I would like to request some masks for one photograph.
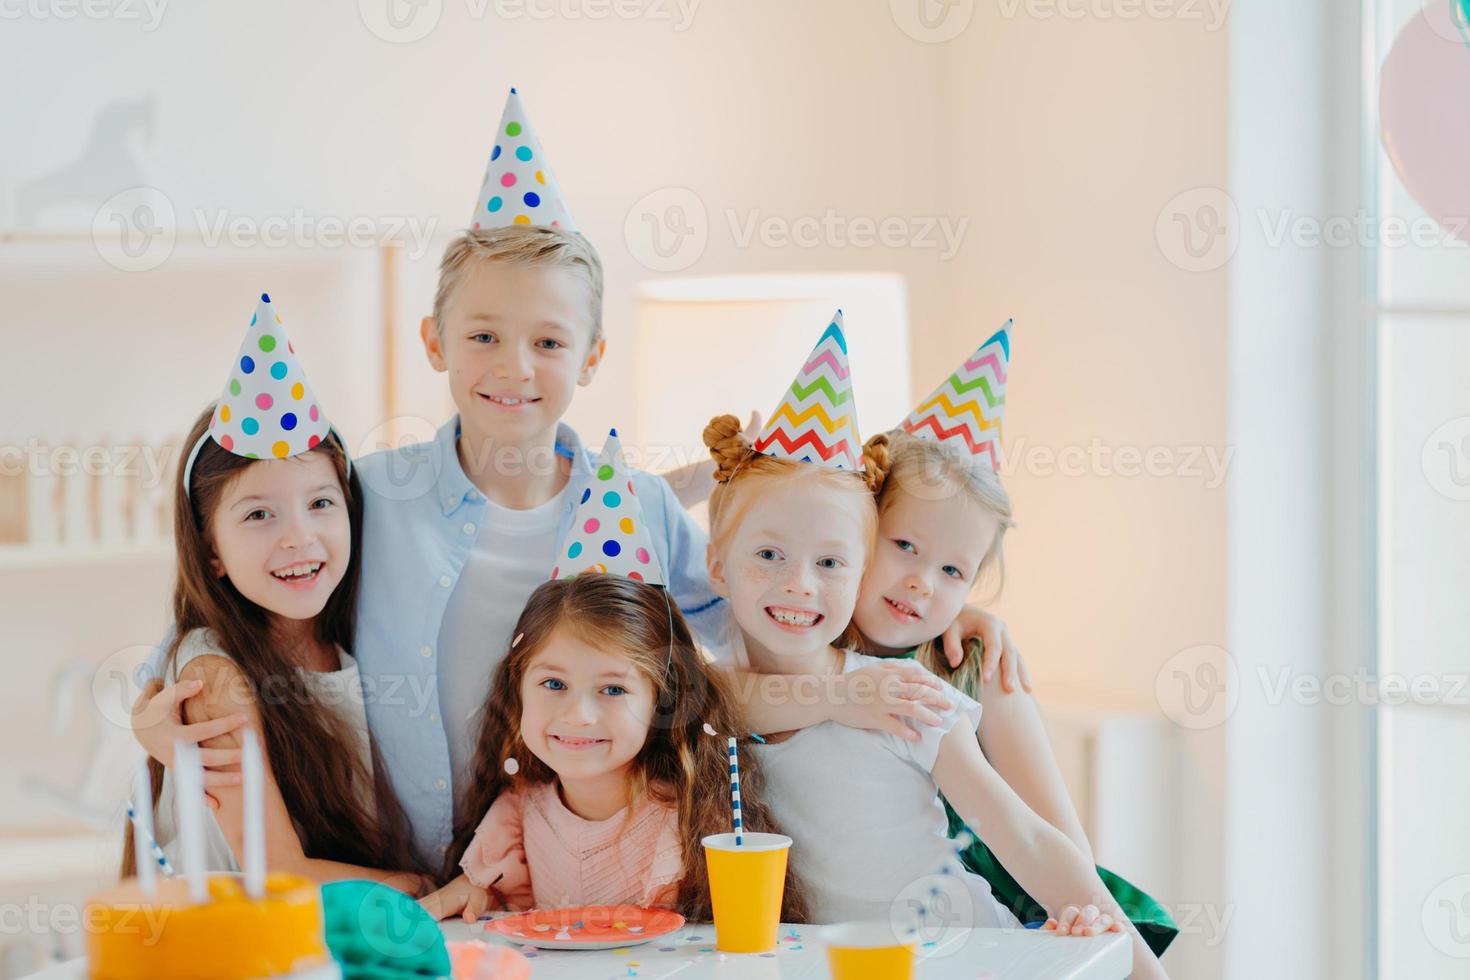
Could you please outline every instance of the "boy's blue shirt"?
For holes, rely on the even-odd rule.
[[[364,494],[361,577],[354,653],[361,673],[369,727],[392,786],[407,815],[419,857],[437,868],[452,840],[455,798],[448,741],[438,705],[437,645],[447,602],[474,544],[488,504],[463,470],[457,451],[459,420],[457,414],[439,430],[434,441],[376,452],[354,463]],[[728,604],[711,591],[706,570],[706,533],[690,518],[663,477],[636,470],[631,473],[672,596],[701,641],[717,659],[729,660],[730,634]],[[595,461],[573,429],[559,424],[555,451],[571,459],[570,490],[558,528],[558,541],[565,535]],[[157,676],[168,639],[152,655],[146,669]],[[485,649],[487,673],[506,651]],[[554,556],[528,555],[527,560],[545,564],[548,577]]]

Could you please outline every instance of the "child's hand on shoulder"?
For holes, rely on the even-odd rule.
[[[453,915],[462,913],[464,920],[472,923],[476,921],[490,908],[490,891],[475,885],[467,876],[462,874],[444,887],[420,899],[420,903],[435,920],[443,920]]]
[[[955,621],[942,635],[942,646],[950,668],[958,668],[964,659],[964,640],[973,636],[981,641],[983,650],[981,662],[982,678],[988,682],[999,668],[1003,690],[1008,693],[1016,691],[1018,685],[1028,692],[1032,691],[1032,683],[1026,666],[1005,622],[998,617],[976,606],[964,605]]]
[[[953,710],[954,704],[946,695],[944,683],[921,665],[909,660],[884,660],[836,677],[831,697],[831,720],[848,727],[884,731],[907,741],[920,741],[921,735],[902,721],[910,717],[921,725],[938,726],[943,722],[938,712]]]
[[[189,680],[165,687],[158,680],[151,680],[132,707],[131,723],[134,736],[151,757],[167,767],[173,766],[173,749],[176,741],[199,744],[240,729],[248,722],[244,714],[237,714],[192,724],[184,724],[182,703],[204,691],[200,680]],[[218,800],[207,792],[212,788],[241,785],[241,777],[239,771],[219,771],[241,765],[241,751],[237,748],[201,748],[207,804],[218,810]]]

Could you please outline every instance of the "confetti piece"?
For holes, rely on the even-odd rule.
[[[520,767],[518,761],[513,757],[505,759],[504,768],[505,772],[511,775],[518,774]]]
[[[765,739],[756,733],[751,733],[750,737],[756,741],[762,744],[767,744]]]
[[[719,735],[714,728],[708,723],[704,723],[702,727],[704,732],[709,735],[717,737]]]
[[[628,931],[632,933],[640,933],[644,931],[644,927],[640,926],[635,926],[631,927],[628,927]]]
[[[512,649],[516,647],[523,638],[524,634],[523,632],[517,634],[513,640],[511,644]]]

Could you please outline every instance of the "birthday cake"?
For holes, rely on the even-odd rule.
[[[238,877],[218,874],[208,880],[209,900],[203,903],[190,902],[188,884],[182,877],[159,880],[151,896],[133,879],[92,897],[87,904],[89,976],[95,980],[257,980],[271,978],[322,980],[341,976],[325,944],[320,889],[311,881],[291,874],[268,874],[263,898],[248,898]]]

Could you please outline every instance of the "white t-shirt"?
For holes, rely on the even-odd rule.
[[[790,860],[803,885],[814,923],[872,920],[886,921],[913,911],[913,902],[925,900],[933,887],[947,883],[934,878],[947,865],[948,924],[978,927],[1019,926],[1015,917],[995,900],[986,881],[955,864],[956,843],[948,838],[948,823],[932,774],[942,738],[958,723],[977,730],[982,707],[948,684],[945,692],[955,705],[936,728],[905,721],[923,736],[920,742],[909,742],[883,731],[859,730],[828,721],[799,731],[783,742],[753,746],[766,776],[766,798],[784,832],[794,840]],[[849,651],[842,668],[844,674],[880,660]]]
[[[371,752],[360,674],[355,658],[338,647],[339,669],[333,672],[302,671],[306,689],[315,704],[326,710],[334,710],[346,721],[356,738],[357,750],[370,777],[373,771]],[[165,769],[160,798],[155,808],[155,832],[158,843],[176,870],[181,868],[182,849],[177,830],[174,774],[171,769]],[[174,663],[166,679],[167,684],[176,683],[185,665],[200,656],[211,655],[230,658],[223,650],[216,634],[207,629],[197,629],[190,632],[180,643]],[[212,810],[205,808],[205,858],[208,870],[237,872],[241,869]]]
[[[549,577],[556,556],[558,523],[566,505],[570,484],[548,502],[522,511],[489,502],[475,541],[447,605],[439,633],[438,695],[442,721],[447,737],[456,792],[466,786],[473,773],[475,746],[482,719],[481,712],[495,673],[508,650],[511,633],[531,593]]]

